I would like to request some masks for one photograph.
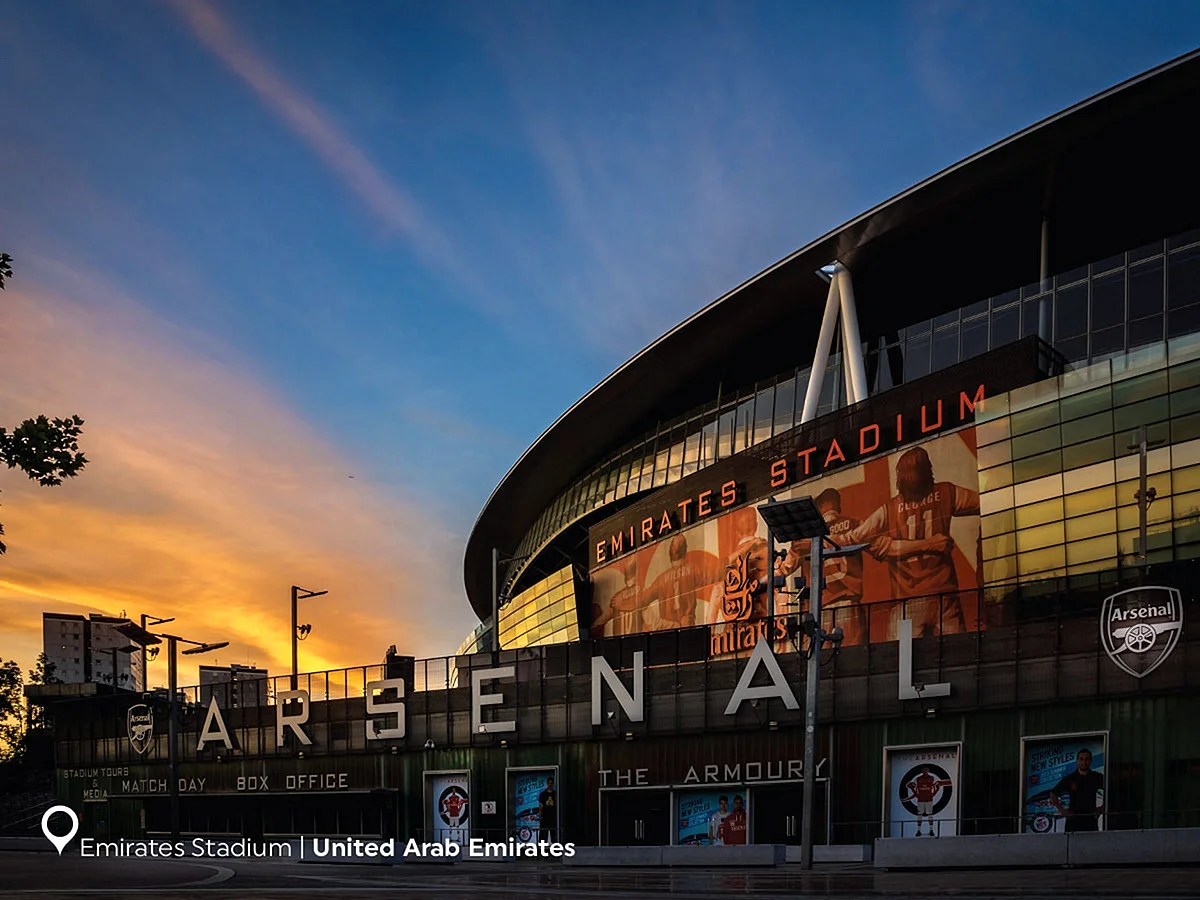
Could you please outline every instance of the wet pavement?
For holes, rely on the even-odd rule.
[[[300,896],[331,898],[371,895],[458,900],[484,897],[505,900],[585,897],[642,900],[658,895],[676,900],[712,900],[716,896],[772,897],[835,896],[842,898],[906,898],[945,896],[1046,898],[1071,897],[1200,897],[1200,868],[1068,869],[911,872],[879,872],[868,865],[820,867],[810,874],[791,866],[768,869],[591,869],[521,863],[412,864],[392,866],[304,864],[285,861],[189,861],[86,859],[69,853],[60,858],[48,853],[0,852],[0,892],[7,900],[94,897],[135,897],[139,900],[228,897],[288,900]]]

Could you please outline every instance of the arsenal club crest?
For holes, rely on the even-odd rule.
[[[1158,667],[1170,654],[1178,642],[1182,629],[1182,598],[1179,589],[1159,586],[1130,588],[1110,596],[1104,602],[1101,615],[1101,640],[1108,655],[1117,666],[1136,678],[1143,678]]]
[[[137,704],[129,708],[127,714],[127,731],[130,744],[134,751],[140,755],[145,755],[148,751],[153,742],[153,712],[150,707],[145,704]]]

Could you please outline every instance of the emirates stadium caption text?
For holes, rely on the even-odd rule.
[[[251,859],[255,858],[340,859],[396,859],[397,843],[395,839],[381,840],[310,838],[301,837],[296,845],[286,841],[217,840],[198,838],[187,841],[124,840],[110,841],[82,838],[80,846],[80,856],[87,858],[120,858],[139,859],[196,858]],[[510,858],[570,858],[576,854],[575,844],[547,841],[521,842],[512,837],[504,841],[488,841],[472,837],[464,846],[452,841],[420,842],[412,838],[402,845],[399,856],[403,858],[455,858],[460,857],[501,859]]]

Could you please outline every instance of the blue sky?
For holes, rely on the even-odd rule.
[[[188,433],[179,479],[218,480],[236,490],[234,507],[267,516],[303,495],[304,508],[274,522],[262,564],[287,582],[290,527],[310,536],[318,518],[336,545],[340,520],[370,506],[361,541],[345,549],[367,573],[344,602],[366,604],[393,640],[421,656],[450,651],[472,622],[460,585],[465,536],[492,487],[531,441],[592,385],[672,325],[807,241],[946,165],[1076,101],[1195,47],[1200,11],[1194,3],[580,3],[88,2],[0,0],[0,83],[4,89],[0,245],[17,259],[18,276],[0,313],[0,356],[29,362],[0,392],[0,415],[15,421],[52,404],[88,418],[93,445],[124,461],[125,481],[97,466],[53,501],[51,535],[66,527],[78,496],[106,515],[140,515],[167,505],[192,528],[228,525],[204,510],[203,492],[185,499],[146,486],[137,452],[161,452]],[[28,653],[38,610],[51,600],[89,608],[140,603],[166,590],[159,582],[96,594],[102,563],[54,583],[43,572],[79,555],[114,556],[80,535],[21,562],[21,531],[10,528],[9,574],[0,587],[22,601],[26,624],[0,633],[0,652]],[[144,552],[189,555],[188,592],[210,589],[212,558],[233,546],[217,541],[203,564],[176,542]],[[5,477],[5,524],[50,501]],[[345,557],[306,552],[307,577],[336,582]],[[309,463],[325,474],[299,487],[246,471],[303,471]],[[321,657],[337,665],[368,661],[353,657],[354,638],[344,633]],[[274,649],[245,631],[245,654],[274,659]],[[60,352],[77,366],[71,379],[57,371]],[[349,484],[316,483],[341,466]],[[87,577],[93,591],[72,594],[71,583]]]

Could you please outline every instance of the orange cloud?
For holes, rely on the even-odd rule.
[[[91,463],[79,477],[56,488],[40,488],[15,471],[0,470],[0,517],[8,533],[9,553],[0,560],[0,655],[30,666],[41,647],[41,611],[175,615],[177,633],[200,640],[230,640],[230,648],[197,659],[206,663],[256,663],[282,675],[290,669],[288,588],[295,583],[330,594],[302,604],[302,620],[314,624],[312,637],[301,645],[300,668],[305,671],[379,663],[388,644],[418,656],[451,653],[474,621],[455,578],[462,549],[429,511],[369,483],[344,457],[242,364],[225,359],[226,351],[173,328],[137,304],[88,278],[84,302],[15,284],[0,298],[0,352],[5,364],[0,387],[0,423],[11,425],[30,415],[79,413],[86,421],[82,446]],[[188,657],[181,667],[181,682],[196,683],[195,663]],[[151,682],[166,681],[163,655],[152,666]]]

